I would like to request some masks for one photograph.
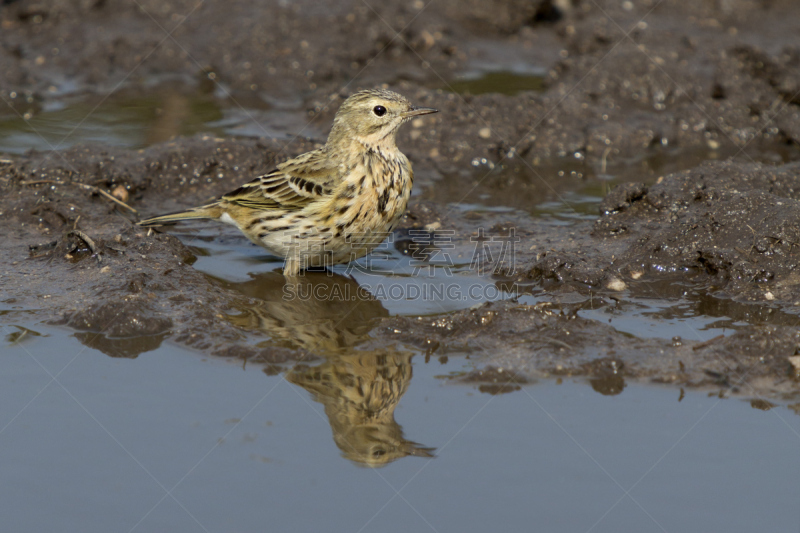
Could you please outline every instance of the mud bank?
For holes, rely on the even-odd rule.
[[[80,149],[64,153],[64,159],[39,154],[3,166],[3,216],[14,230],[3,244],[4,319],[13,322],[34,319],[66,325],[86,344],[113,356],[133,357],[170,339],[210,353],[270,367],[343,350],[409,349],[437,357],[469,356],[482,368],[503,369],[511,384],[544,376],[584,376],[615,381],[608,391],[620,390],[625,379],[717,388],[746,395],[794,395],[798,385],[791,359],[800,340],[793,269],[796,238],[788,235],[800,210],[792,197],[796,165],[775,168],[723,162],[666,177],[655,186],[624,186],[610,194],[602,204],[607,213],[594,222],[567,228],[552,227],[521,215],[481,215],[500,235],[512,224],[528,252],[517,256],[516,274],[498,269],[497,284],[509,290],[536,291],[543,303],[533,305],[502,301],[438,317],[389,317],[381,303],[367,294],[354,301],[286,299],[282,275],[270,272],[241,285],[219,282],[191,268],[196,258],[191,247],[170,235],[144,231],[133,224],[136,215],[79,182],[109,193],[124,183],[131,208],[149,211],[156,205],[200,201],[225,189],[220,173],[238,179],[273,164],[275,155],[268,143],[250,143],[198,138],[135,152]],[[700,306],[759,300],[760,306],[743,304],[738,315],[750,325],[737,327],[735,334],[705,342],[677,339],[639,339],[596,320],[580,317],[582,309],[625,308],[629,300],[655,290],[666,300],[691,290],[705,294]],[[426,202],[413,204],[401,231],[438,225],[454,232],[454,245],[465,245],[474,237],[475,217]],[[360,295],[353,280],[310,273],[307,283],[355,285],[339,293]],[[212,177],[201,177],[208,167],[215,169]],[[486,376],[478,371],[465,380]]]

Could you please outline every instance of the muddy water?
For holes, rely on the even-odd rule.
[[[469,350],[434,359],[406,346],[371,346],[374,319],[391,315],[442,316],[489,300],[518,298],[522,303],[539,303],[543,292],[534,286],[511,289],[471,270],[472,250],[436,243],[437,256],[415,256],[419,242],[399,234],[368,259],[324,273],[308,273],[294,289],[285,285],[278,262],[226,227],[199,225],[173,232],[198,256],[194,266],[217,284],[240,292],[243,300],[226,315],[254,344],[299,349],[321,356],[290,367],[265,367],[210,358],[168,342],[161,336],[119,340],[47,326],[7,300],[0,309],[14,324],[4,327],[0,372],[6,377],[0,398],[0,441],[4,450],[2,496],[9,530],[50,530],[80,522],[83,531],[284,530],[342,530],[371,531],[524,529],[535,523],[545,530],[755,530],[767,515],[776,530],[796,527],[798,415],[791,407],[631,384],[610,389],[586,382],[549,380],[504,388],[454,383],[450,378],[475,369]],[[155,91],[152,95],[66,100],[31,109],[27,121],[11,116],[0,123],[0,153],[58,146],[71,131],[70,142],[100,140],[134,148],[197,131],[231,135],[279,135],[299,129],[300,110],[242,104],[210,95]],[[509,211],[567,226],[593,219],[602,196],[616,184],[633,180],[651,182],[663,175],[725,153],[674,153],[662,146],[636,161],[608,161],[600,168],[588,168],[579,161],[527,166],[512,161],[500,168],[478,160],[468,175],[444,176],[416,194],[461,210],[488,214]],[[579,311],[634,336],[702,340],[727,334],[746,323],[798,323],[797,316],[779,314],[766,306],[725,303],[669,283],[662,286],[635,286],[620,305]],[[458,90],[483,91],[478,84]]]

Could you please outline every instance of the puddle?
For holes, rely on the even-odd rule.
[[[256,98],[228,97],[180,85],[164,85],[144,93],[140,91],[121,90],[107,97],[98,95],[72,95],[41,102],[27,101],[22,95],[12,100],[13,110],[5,106],[0,111],[0,153],[23,153],[30,149],[43,151],[67,148],[76,144],[96,142],[136,149],[172,139],[177,136],[189,136],[201,133],[245,137],[283,137],[302,133],[307,136],[319,135],[318,130],[307,126],[307,119],[302,109],[267,103]]]
[[[477,274],[469,269],[473,250],[455,248],[446,233],[433,236],[427,232],[411,235],[395,234],[369,256],[347,265],[337,265],[328,272],[308,272],[299,277],[296,285],[287,285],[281,273],[283,262],[272,257],[243,237],[233,228],[206,225],[197,229],[174,234],[191,245],[198,258],[193,267],[207,274],[215,283],[238,292],[257,303],[241,307],[230,319],[244,329],[262,331],[294,347],[315,348],[322,353],[337,353],[338,348],[352,348],[369,333],[371,319],[395,315],[438,315],[472,307],[483,302],[510,299],[517,295],[505,291],[488,276]],[[420,254],[413,244],[429,247]]]
[[[446,84],[442,89],[460,94],[467,94],[476,95],[488,93],[495,93],[513,96],[521,92],[528,91],[542,92],[545,87],[545,79],[543,74],[529,74],[510,71],[492,71],[490,72],[479,72],[465,75]]]
[[[618,331],[639,338],[671,339],[675,343],[686,341],[707,341],[721,335],[730,335],[747,326],[760,325],[800,327],[800,310],[793,314],[789,308],[758,303],[737,302],[723,295],[716,295],[712,288],[699,286],[683,277],[673,279],[666,278],[656,281],[636,281],[628,280],[626,289],[618,293],[614,300],[593,295],[590,291],[552,294],[548,295],[544,289],[537,285],[516,284],[513,289],[520,303],[534,305],[544,300],[553,301],[562,306],[575,309],[578,316],[608,324]]]
[[[460,210],[482,210],[487,209],[518,210],[538,219],[547,219],[560,224],[597,219],[600,202],[615,186],[630,182],[653,184],[659,177],[695,167],[707,160],[724,160],[737,155],[742,161],[778,164],[800,159],[800,147],[787,146],[780,152],[755,151],[741,154],[736,150],[685,150],[666,148],[653,148],[645,150],[640,158],[607,161],[603,168],[596,168],[584,162],[582,156],[541,161],[534,165],[512,157],[505,159],[502,164],[496,166],[485,160],[473,160],[473,169],[445,175],[439,180],[422,188],[418,194],[428,200],[451,205]]]
[[[243,300],[227,317],[234,325],[255,334],[252,342],[260,346],[282,346],[324,356],[350,355],[369,340],[378,319],[390,316],[439,316],[490,301],[515,299],[522,305],[535,305],[544,301],[554,301],[563,306],[576,308],[578,316],[608,324],[618,331],[639,338],[671,339],[674,344],[689,341],[705,342],[721,335],[731,335],[742,327],[762,324],[800,326],[800,316],[767,305],[742,303],[718,297],[684,279],[634,282],[614,301],[586,294],[551,294],[539,286],[511,285],[487,275],[479,275],[469,268],[470,262],[447,261],[448,267],[419,261],[401,252],[402,242],[384,243],[369,261],[363,259],[354,264],[336,266],[329,272],[307,272],[295,286],[287,285],[281,273],[283,263],[270,257],[230,228],[205,226],[194,233],[176,233],[183,241],[191,243],[198,258],[193,267],[206,273],[215,284],[242,294]],[[470,253],[454,251],[452,256],[463,260]],[[157,339],[142,339],[153,343]]]
[[[5,378],[0,409],[0,438],[4,452],[0,496],[6,504],[4,522],[9,530],[55,530],[67,523],[81,523],[82,531],[258,530],[262,529],[391,531],[452,530],[524,529],[535,523],[545,530],[756,530],[767,515],[776,530],[796,529],[799,467],[795,459],[800,429],[796,408],[630,384],[614,397],[598,394],[587,383],[546,381],[525,385],[510,394],[482,394],[477,385],[455,385],[438,375],[470,369],[469,360],[451,355],[445,365],[410,354],[370,354],[300,367],[286,374],[268,375],[259,368],[206,359],[169,343],[134,360],[109,358],[56,328],[43,327],[31,342],[3,347],[0,369]],[[356,383],[377,377],[384,386],[364,391]],[[383,464],[382,469],[363,468],[364,464]]]
[[[800,317],[784,313],[778,309],[756,304],[748,305],[720,299],[692,290],[679,298],[670,298],[669,291],[655,292],[651,298],[629,297],[613,305],[594,310],[584,308],[578,314],[582,317],[607,323],[617,330],[639,338],[653,338],[672,339],[675,344],[684,340],[704,342],[720,335],[731,335],[739,329],[748,325],[790,325],[796,327],[800,326]]]

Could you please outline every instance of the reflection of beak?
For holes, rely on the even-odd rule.
[[[435,451],[435,448],[425,447],[420,446],[416,443],[407,443],[410,445],[409,449],[405,450],[408,455],[419,457],[433,458],[437,457],[431,452]]]
[[[429,114],[438,112],[438,110],[436,109],[411,106],[409,110],[401,114],[402,118],[407,118],[415,116]]]

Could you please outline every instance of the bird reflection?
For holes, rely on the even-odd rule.
[[[306,350],[315,355],[326,356],[336,354],[350,353],[357,344],[368,339],[373,320],[389,316],[381,302],[365,291],[352,279],[339,275],[329,276],[325,273],[307,273],[295,283],[287,284],[284,277],[275,272],[254,275],[251,280],[240,283],[226,283],[227,287],[255,300],[257,304],[238,306],[239,315],[229,317],[232,323],[242,328],[267,333],[275,342],[288,347]]]
[[[398,402],[407,389],[412,375],[411,353],[385,352],[367,352],[330,356],[323,364],[310,368],[296,367],[285,375],[287,380],[311,392],[313,398],[324,406],[333,434],[334,441],[346,458],[356,463],[371,467],[382,466],[402,457],[409,456],[433,457],[431,449],[405,439],[401,428],[394,418],[394,412]]]
[[[232,322],[241,328],[265,332],[277,343],[324,357],[325,361],[316,366],[299,365],[286,373],[286,380],[311,392],[313,399],[323,405],[331,427],[334,441],[346,458],[360,465],[378,467],[407,456],[433,457],[432,450],[404,438],[402,428],[394,419],[395,408],[408,387],[412,376],[412,354],[394,349],[356,350],[356,345],[368,340],[374,319],[389,316],[381,302],[365,291],[352,278],[324,273],[308,273],[291,285],[287,285],[284,277],[277,271],[258,275],[243,283],[226,283],[228,287],[238,291],[257,304],[239,306],[239,314],[229,317]]]

